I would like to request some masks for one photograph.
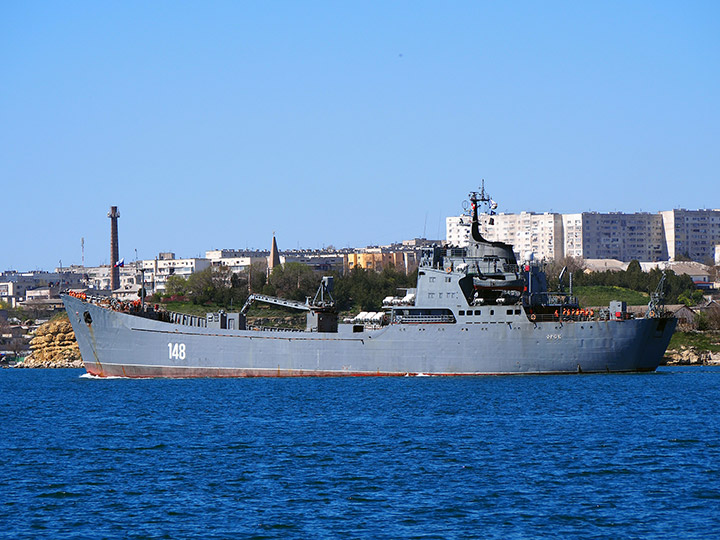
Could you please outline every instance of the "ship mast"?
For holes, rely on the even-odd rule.
[[[469,199],[471,203],[472,215],[471,233],[474,240],[478,242],[488,242],[481,234],[480,232],[478,216],[478,202],[484,204],[488,211],[489,215],[494,217],[497,204],[486,192],[484,186],[484,179],[482,179],[480,190],[479,192],[475,191],[470,192]],[[494,218],[490,217],[489,225],[494,225]]]

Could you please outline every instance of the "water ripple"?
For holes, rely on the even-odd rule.
[[[720,514],[720,369],[669,369],[659,374],[631,376],[356,379],[252,380],[78,380],[79,371],[1,370],[0,461],[0,539],[53,538],[559,538],[708,538],[720,536],[716,516]],[[33,403],[18,413],[14,403]]]

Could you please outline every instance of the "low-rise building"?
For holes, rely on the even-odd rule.
[[[392,267],[399,271],[409,274],[418,268],[423,247],[430,245],[440,245],[441,241],[430,241],[423,239],[417,239],[412,241],[384,246],[374,246],[356,250],[346,255],[346,271],[350,271],[355,268],[371,269],[380,272],[386,268]]]
[[[678,262],[654,263],[640,263],[642,270],[646,272],[657,267],[663,269],[665,268],[671,270],[678,275],[688,275],[698,289],[709,290],[714,288],[711,268],[701,263],[690,261],[687,262],[682,261]]]
[[[582,262],[584,269],[589,272],[607,272],[605,271],[616,272],[627,270],[629,263],[615,259],[584,259]]]
[[[342,273],[345,266],[346,254],[333,251],[317,250],[293,250],[280,252],[280,262],[283,264],[291,262],[302,264],[309,267],[318,272],[329,272],[334,271]]]
[[[207,251],[206,256],[215,265],[222,265],[230,267],[235,272],[245,271],[251,264],[260,263],[266,264],[269,273],[276,264],[296,263],[305,265],[320,273],[338,272],[343,273],[358,267],[379,271],[390,266],[407,273],[414,271],[418,265],[422,247],[441,243],[424,239],[414,239],[385,246],[375,246],[358,249],[346,248],[302,249],[281,251],[277,249],[277,242],[273,237],[273,248],[270,252],[234,250],[227,249]]]
[[[267,258],[270,252],[259,250],[240,250],[223,249],[219,250],[212,250],[206,251],[205,258],[211,261],[212,266],[224,266],[229,268],[232,272],[236,274],[244,271],[254,264],[258,264],[267,265]]]
[[[172,276],[179,276],[186,279],[192,274],[206,269],[210,267],[212,263],[210,259],[204,258],[190,258],[176,259],[174,253],[161,253],[158,258],[139,261],[139,267],[142,271],[142,276],[141,280],[144,284],[148,292],[163,292],[166,287],[168,279]]]
[[[59,269],[54,272],[38,271],[23,272],[7,271],[0,274],[0,301],[6,302],[13,307],[26,300],[27,292],[41,288],[50,288],[57,291],[66,288],[80,285],[84,283],[84,274],[66,269]]]
[[[133,301],[138,300],[141,296],[142,285],[138,283],[136,284],[128,284],[124,285],[117,289],[112,292],[112,296],[118,300],[127,301]]]

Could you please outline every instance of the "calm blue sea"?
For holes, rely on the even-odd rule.
[[[720,368],[663,368],[655,374],[447,378],[164,380],[89,379],[79,370],[0,370],[0,539],[71,538],[344,538],[638,538],[647,539],[720,538]]]

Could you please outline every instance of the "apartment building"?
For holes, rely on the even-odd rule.
[[[468,245],[470,237],[471,220],[470,216],[464,215],[458,216],[450,216],[446,218],[446,244],[454,246],[463,247]]]
[[[680,255],[699,262],[714,261],[720,262],[720,210],[673,210],[656,213],[608,213],[588,212],[569,214],[538,214],[527,212],[516,214],[500,214],[493,216],[494,226],[489,224],[491,216],[480,214],[480,232],[489,240],[506,242],[514,246],[515,252],[521,256],[530,251],[537,258],[553,259],[566,256],[588,259],[606,259],[650,261],[673,260]],[[461,246],[467,245],[470,233],[470,219],[467,215],[446,218],[446,237],[449,244]]]
[[[482,214],[478,215],[480,232],[487,240],[504,242],[513,246],[516,253],[522,255],[533,253],[535,258],[544,259],[562,258],[564,249],[563,238],[563,223],[561,214],[549,213],[541,213],[523,212],[519,214],[509,214],[503,213],[492,215]],[[468,245],[471,225],[470,216],[454,216],[446,218],[446,239],[448,244],[461,247]],[[489,224],[492,218],[493,224]]]
[[[548,213],[539,214],[530,212],[523,212],[519,214],[498,214],[492,217],[495,224],[489,225],[491,216],[482,215],[481,224],[481,231],[488,240],[504,242],[513,245],[516,252],[522,256],[531,253],[537,258],[542,259],[563,258],[562,221],[560,214]]]
[[[718,250],[720,242],[720,210],[694,210],[676,209],[674,210],[660,212],[663,219],[664,233],[667,240],[669,258],[674,259],[680,256],[687,257],[697,262],[715,261],[720,262],[720,254]]]
[[[623,261],[637,260],[644,261],[668,260],[668,252],[664,232],[662,216],[658,214],[638,213],[633,214],[584,212],[577,214],[563,214],[562,219],[564,234],[564,251],[567,256],[589,259],[615,259]]]

